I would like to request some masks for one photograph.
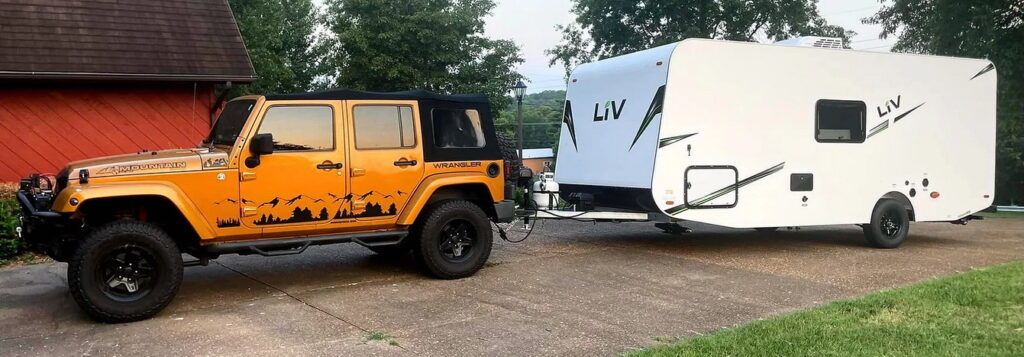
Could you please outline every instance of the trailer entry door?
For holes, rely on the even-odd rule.
[[[686,186],[685,195],[686,205],[692,209],[732,208],[736,205],[738,198],[738,170],[732,166],[690,166],[685,173]]]

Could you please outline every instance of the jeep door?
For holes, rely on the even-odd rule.
[[[352,136],[349,143],[351,199],[348,209],[342,212],[341,220],[375,221],[385,225],[393,224],[406,205],[408,200],[423,176],[424,168],[418,116],[418,101],[346,101],[347,125]]]
[[[240,167],[240,189],[243,206],[242,223],[249,227],[262,229],[263,237],[292,236],[315,230],[318,223],[326,223],[340,213],[338,199],[347,195],[346,183],[345,140],[344,131],[339,124],[343,109],[338,101],[284,101],[266,103],[250,133],[249,143],[256,134],[273,134],[274,150],[272,154],[260,156],[255,160],[248,147],[243,148]]]

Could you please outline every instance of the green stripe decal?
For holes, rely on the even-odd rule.
[[[693,136],[697,135],[699,133],[688,134],[661,139],[659,144],[659,148],[663,148],[665,147],[682,141]]]
[[[890,124],[888,120],[886,120],[886,121],[873,128],[868,135],[867,138],[869,138],[887,129],[888,129]]]
[[[698,207],[725,195],[733,192],[743,187],[780,171],[784,168],[786,162],[784,162],[758,173],[747,178],[739,181],[735,184],[726,187],[711,193],[692,202],[687,203],[671,208],[666,211],[671,215],[675,215],[686,211],[694,207]]]
[[[655,116],[663,112],[663,108],[665,92],[665,86],[660,86],[650,106],[630,147],[630,152],[640,138],[652,122]]]

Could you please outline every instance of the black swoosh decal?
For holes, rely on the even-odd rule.
[[[652,122],[655,116],[662,113],[664,101],[665,91],[666,87],[663,84],[658,90],[651,104],[631,145],[630,148],[631,151],[642,135]]]
[[[677,143],[686,139],[693,136],[697,135],[699,133],[688,134],[661,139],[659,143],[659,148],[661,148]]]
[[[768,169],[751,176],[745,179],[738,181],[737,183],[718,190],[698,199],[690,204],[686,203],[669,209],[666,211],[671,215],[675,215],[688,210],[695,206],[699,206],[732,192],[737,190],[741,187],[743,187],[780,171],[785,167],[785,161]]]
[[[574,125],[571,101],[567,100],[566,99],[564,112],[563,117],[563,122],[566,126],[568,130],[572,140],[574,148],[578,151]]]
[[[896,117],[893,122],[895,123],[909,115],[927,103],[923,103],[915,107],[904,113]]]
[[[888,120],[886,120],[886,121],[880,124],[873,128],[867,136],[867,138],[869,138],[889,128],[889,124],[890,124]]]
[[[987,66],[982,70],[970,79],[973,80],[995,69],[995,65],[994,64],[990,64]]]

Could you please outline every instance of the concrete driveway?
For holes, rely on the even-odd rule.
[[[490,263],[478,276],[458,281],[438,281],[421,276],[410,261],[383,259],[356,245],[313,248],[304,255],[275,258],[228,256],[207,267],[188,268],[180,294],[164,312],[149,321],[109,326],[88,321],[68,295],[64,264],[44,264],[0,271],[0,351],[5,355],[324,355],[611,355],[657,344],[653,336],[685,337],[712,332],[716,329],[978,267],[1024,259],[1024,220],[990,219],[964,227],[947,224],[914,224],[909,242],[899,250],[867,249],[859,227],[816,228],[767,234],[694,225],[697,233],[681,236],[666,235],[649,224],[544,223],[525,244],[497,243]],[[367,339],[371,331],[391,335],[398,346]]]

